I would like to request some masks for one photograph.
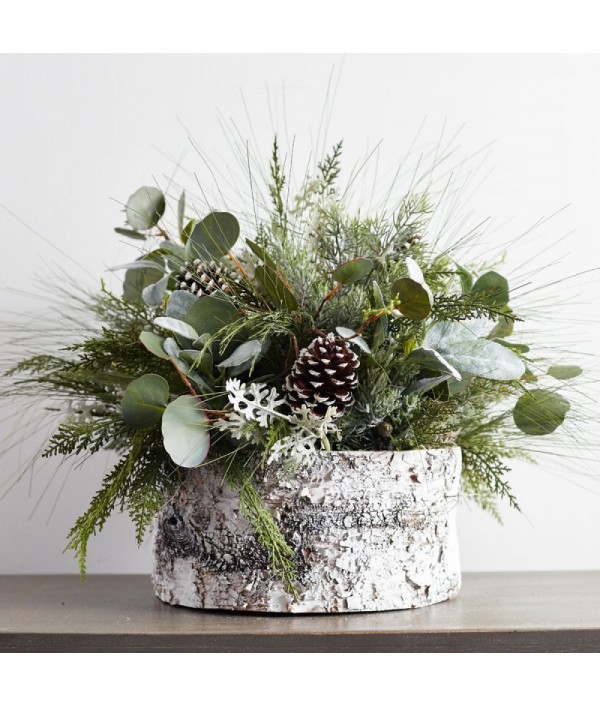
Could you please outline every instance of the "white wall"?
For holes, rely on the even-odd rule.
[[[240,92],[242,88],[259,144],[266,151],[272,131],[268,105],[271,101],[274,122],[281,135],[298,135],[297,154],[306,154],[318,131],[329,74],[334,64],[339,82],[328,132],[330,141],[345,138],[347,167],[383,138],[379,153],[381,164],[390,167],[406,152],[425,117],[417,149],[451,135],[463,124],[458,155],[473,154],[495,139],[496,143],[479,176],[494,168],[466,206],[475,221],[495,217],[487,242],[495,246],[509,241],[540,218],[571,202],[573,206],[527,239],[511,246],[510,267],[553,260],[555,252],[565,257],[558,273],[589,268],[598,262],[600,159],[600,56],[391,55],[345,57],[331,56],[4,56],[0,57],[0,202],[23,222],[0,208],[0,278],[3,319],[46,306],[46,280],[60,277],[58,266],[94,286],[107,266],[130,259],[132,253],[111,230],[123,222],[118,201],[154,179],[164,185],[180,157],[184,166],[175,179],[198,192],[189,170],[207,175],[200,158],[189,145],[183,124],[218,164],[230,164],[231,156],[216,117],[217,109],[226,121],[232,116],[243,134],[250,133]],[[600,569],[600,487],[597,464],[587,465],[588,478],[574,462],[569,470],[515,464],[511,481],[525,513],[521,515],[506,509],[503,527],[476,509],[463,507],[459,521],[465,570]],[[99,458],[82,468],[55,472],[55,463],[42,463],[0,502],[0,573],[75,572],[73,557],[61,554],[67,531],[94,491],[111,458]],[[89,566],[91,572],[144,572],[150,570],[149,544],[137,551],[129,521],[119,516],[91,543]],[[35,436],[6,454],[0,463],[0,485],[19,470],[36,448]],[[597,320],[597,287],[586,287],[578,317]],[[2,437],[21,425],[18,406],[2,409]],[[598,324],[583,332],[586,350],[593,351],[599,342]],[[574,229],[556,250],[547,253],[548,244]],[[557,340],[567,335],[563,326],[550,332]],[[84,270],[59,255],[55,247],[70,255]],[[284,82],[286,112],[281,108]]]

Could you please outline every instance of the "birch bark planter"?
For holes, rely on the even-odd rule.
[[[237,497],[223,481],[223,474],[206,468],[190,472],[185,484],[155,519],[153,582],[157,596],[166,603],[196,608],[270,612],[317,613],[392,610],[426,606],[456,596],[461,582],[456,529],[456,511],[460,487],[461,456],[458,448],[419,451],[389,452],[321,452],[310,467],[302,467],[292,480],[280,482],[273,473],[262,482],[259,491],[297,554],[300,586],[298,602],[294,602],[270,571],[267,557],[239,510]]]

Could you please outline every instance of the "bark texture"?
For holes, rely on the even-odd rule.
[[[461,457],[459,448],[393,452],[323,452],[315,456],[313,465],[301,468],[291,480],[281,481],[274,470],[260,483],[259,490],[296,554],[300,582],[298,602],[294,602],[269,570],[268,557],[239,511],[237,495],[223,481],[223,474],[216,468],[191,471],[185,484],[155,518],[153,580],[157,596],[165,602],[196,608],[299,613],[320,613],[388,610],[424,606],[452,598],[460,588],[460,570],[456,530],[456,511],[460,488]]]

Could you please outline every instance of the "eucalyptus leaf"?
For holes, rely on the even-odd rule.
[[[193,342],[203,334],[213,334],[217,332],[222,328],[232,323],[240,318],[240,313],[230,301],[214,296],[202,296],[195,301],[187,311],[184,319],[186,323],[193,327],[197,332],[195,336],[191,337]]]
[[[153,269],[162,272],[164,271],[164,266],[154,260],[140,259],[135,261],[107,268],[107,271],[113,272],[125,269],[128,270],[142,270]]]
[[[178,359],[181,349],[175,339],[171,337],[165,339],[163,345],[163,349],[170,359],[174,360]]]
[[[421,284],[425,283],[424,275],[420,267],[416,261],[410,257],[405,258],[405,264],[407,268],[409,278]]]
[[[576,365],[554,365],[549,368],[548,375],[559,380],[566,380],[574,378],[580,375],[583,371],[581,367]]]
[[[489,271],[477,279],[472,288],[472,292],[485,293],[485,301],[490,305],[495,305],[502,306],[508,304],[509,300],[509,287],[506,278],[494,271]]]
[[[201,221],[196,224],[186,245],[186,254],[188,259],[217,260],[226,255],[236,243],[240,233],[240,226],[235,216],[226,212],[212,212]]]
[[[190,292],[183,290],[176,290],[171,293],[167,302],[166,311],[166,316],[172,318],[183,320],[191,306],[198,301],[198,297]]]
[[[149,186],[139,188],[130,198],[126,205],[126,217],[129,224],[134,230],[143,231],[148,230],[155,226],[164,213],[166,204],[164,196],[160,190],[155,187]]]
[[[424,341],[424,346],[440,350],[444,349],[453,344],[481,337],[492,324],[491,320],[486,318],[473,319],[475,320],[454,322],[452,321],[443,321],[435,323],[427,330]]]
[[[169,387],[167,382],[163,377],[153,374],[146,374],[131,382],[125,389],[121,405],[121,409],[125,423],[132,428],[141,429],[153,426],[160,420],[167,405],[169,396]]]
[[[374,265],[372,261],[366,258],[357,258],[346,262],[337,267],[333,273],[333,279],[338,283],[346,285],[352,284],[366,277],[373,269]]]
[[[134,239],[141,240],[145,240],[147,237],[147,235],[134,230],[122,228],[114,228],[115,232],[121,235]]]
[[[169,275],[166,275],[155,283],[149,285],[142,290],[142,298],[145,304],[150,307],[156,307],[162,304],[166,291],[169,279]]]
[[[435,350],[425,347],[421,347],[413,350],[407,357],[407,361],[412,362],[425,369],[438,371],[448,375],[458,380],[461,380],[461,374],[454,366]]]
[[[256,358],[262,351],[262,346],[259,340],[250,340],[237,347],[227,358],[216,366],[220,368],[230,368],[240,366],[247,362]]]
[[[153,252],[164,257],[171,269],[179,271],[180,267],[184,265],[185,261],[185,249],[180,245],[171,241],[165,241],[161,246],[161,247]]]
[[[513,418],[516,425],[525,434],[538,436],[552,433],[562,424],[570,408],[569,402],[559,394],[548,390],[537,389],[523,394],[517,402],[513,411]]]
[[[126,301],[139,303],[143,303],[142,293],[146,287],[159,281],[163,275],[162,270],[158,269],[128,269],[125,275],[123,283],[123,297]]]
[[[140,334],[139,339],[147,350],[156,356],[162,359],[169,360],[169,355],[164,350],[163,345],[166,339],[150,331],[142,331]]]
[[[162,417],[162,432],[165,449],[175,464],[185,468],[193,468],[198,466],[204,461],[208,454],[210,446],[209,423],[207,415],[199,401],[191,395],[182,395],[168,405]]]
[[[214,362],[211,351],[208,349],[201,351],[194,349],[180,350],[179,358],[190,364],[192,368],[197,370],[207,376],[212,378]]]
[[[187,323],[178,319],[167,317],[157,317],[153,322],[154,324],[171,332],[179,335],[187,339],[194,340],[199,336],[193,327]]]
[[[474,339],[455,343],[439,350],[448,362],[463,374],[468,374],[493,380],[507,381],[520,378],[525,372],[525,366],[522,360],[512,351],[508,348],[486,339]]]
[[[393,283],[391,289],[392,297],[399,300],[397,308],[403,315],[412,320],[421,320],[427,317],[432,310],[433,302],[433,296],[431,291],[425,283],[421,283],[409,278],[400,278]]]

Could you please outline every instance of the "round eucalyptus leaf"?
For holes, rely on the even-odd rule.
[[[140,341],[149,352],[162,359],[169,360],[169,355],[164,351],[163,346],[165,339],[155,333],[148,331],[141,331],[139,338]]]
[[[559,380],[566,380],[574,378],[580,375],[583,371],[581,367],[576,365],[554,365],[549,368],[548,375]]]
[[[149,307],[156,307],[162,304],[166,291],[169,279],[169,275],[166,275],[157,282],[146,286],[142,291],[142,298],[145,304]]]
[[[198,466],[206,459],[210,446],[209,421],[201,403],[191,395],[183,395],[169,404],[162,417],[162,430],[164,447],[174,463],[185,468],[193,468]]]
[[[502,306],[508,304],[509,300],[509,287],[506,278],[494,271],[489,271],[477,279],[472,288],[473,292],[485,294],[485,302],[491,305],[495,305]]]
[[[409,278],[421,284],[423,284],[425,281],[423,273],[420,267],[416,261],[410,257],[405,258],[405,263],[408,273],[408,278]]]
[[[195,369],[207,376],[212,378],[213,368],[213,357],[210,349],[206,349],[201,351],[194,349],[181,350],[178,357],[191,365]]]
[[[569,402],[562,396],[552,391],[538,389],[523,394],[517,402],[513,411],[513,418],[516,425],[523,433],[530,435],[546,435],[555,431],[563,422],[570,408]]]
[[[230,368],[239,366],[257,357],[262,351],[262,346],[259,340],[250,340],[237,347],[227,358],[216,366],[220,368]]]
[[[158,317],[153,320],[154,325],[158,326],[192,341],[196,339],[198,335],[194,328],[187,323],[178,319],[167,317]]]
[[[164,196],[160,190],[155,187],[149,186],[145,186],[137,190],[129,199],[126,205],[126,215],[127,221],[131,227],[135,230],[143,231],[148,230],[155,226],[164,213],[166,204]]]
[[[167,317],[179,319],[183,320],[188,310],[199,298],[190,292],[183,290],[176,290],[171,293],[167,302],[166,311]]]
[[[146,374],[131,382],[124,391],[121,408],[125,423],[130,427],[137,429],[143,429],[154,425],[160,420],[167,405],[169,394],[168,382],[161,376],[154,374]]]
[[[340,265],[333,273],[333,279],[338,283],[347,285],[352,284],[367,276],[372,270],[374,266],[373,262],[366,258],[356,258]]]
[[[151,269],[143,268],[141,269],[128,269],[125,275],[123,283],[123,297],[126,301],[139,303],[143,303],[142,292],[149,286],[156,283],[162,278],[163,274],[162,269]]]
[[[184,318],[185,322],[192,327],[197,333],[192,339],[193,341],[203,334],[214,334],[225,326],[230,324],[240,318],[240,313],[232,303],[227,300],[214,296],[204,296],[197,299],[187,311]]]
[[[202,260],[217,260],[226,255],[236,243],[240,233],[240,226],[235,216],[226,212],[212,212],[200,222],[196,224],[186,245],[186,253],[189,259],[198,258]]]
[[[393,283],[391,289],[392,297],[399,300],[397,308],[403,315],[412,320],[421,320],[427,317],[432,310],[433,302],[433,297],[430,289],[425,283],[421,283],[409,278],[400,278]]]

